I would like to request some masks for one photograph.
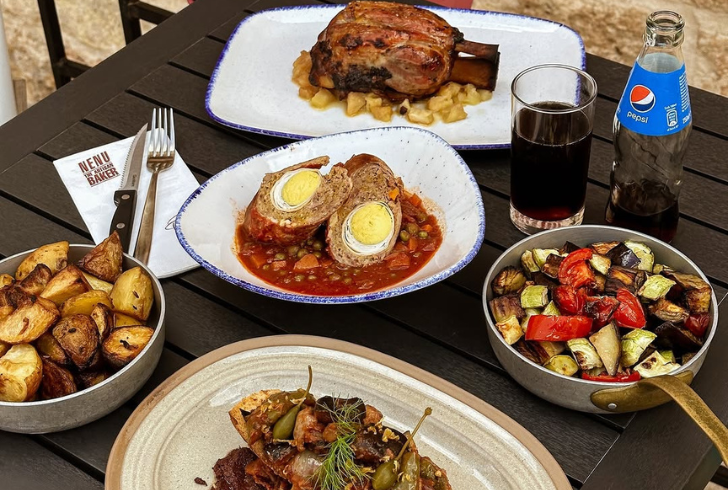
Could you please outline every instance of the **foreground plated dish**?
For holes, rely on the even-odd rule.
[[[499,361],[514,379],[531,392],[553,403],[572,409],[595,413],[614,413],[629,411],[626,404],[616,402],[597,407],[594,396],[601,390],[629,387],[637,383],[617,383],[590,381],[566,376],[547,369],[528,360],[506,343],[496,328],[487,304],[494,297],[490,285],[496,274],[507,265],[519,265],[522,253],[527,249],[546,248],[569,241],[579,246],[584,246],[595,242],[631,240],[644,243],[651,248],[657,262],[670,265],[681,272],[698,275],[707,282],[707,278],[693,262],[678,250],[663,242],[641,233],[625,229],[599,225],[582,225],[543,232],[520,241],[507,250],[495,261],[486,278],[483,293],[483,300],[490,342]],[[711,292],[710,320],[703,345],[693,358],[670,374],[690,383],[701,367],[710,344],[715,334],[718,319],[715,293]],[[638,400],[621,400],[636,403],[630,406],[631,410],[654,407],[669,400],[664,396],[644,399],[642,403]]]
[[[230,38],[212,76],[206,99],[207,112],[218,122],[242,130],[297,139],[375,127],[390,127],[395,124],[419,127],[397,117],[390,123],[378,121],[369,113],[347,118],[343,107],[332,107],[322,111],[313,109],[308,102],[298,96],[298,88],[291,79],[293,63],[302,50],[310,50],[320,33],[343,7],[336,5],[288,7],[263,11],[245,18]],[[510,103],[509,86],[514,77],[525,68],[542,63],[559,63],[585,68],[585,53],[582,41],[578,34],[564,25],[530,17],[492,12],[449,9],[440,7],[427,7],[462,32],[471,41],[499,44],[501,54],[497,86],[490,101],[467,107],[468,117],[464,120],[449,124],[437,122],[426,128],[439,135],[458,149],[506,148],[510,146]]]
[[[107,468],[106,488],[110,490],[133,488],[138,490],[196,488],[194,479],[198,477],[212,485],[212,465],[229,450],[245,445],[231,424],[227,411],[249,393],[272,387],[289,390],[297,389],[307,375],[301,366],[311,365],[316,375],[314,386],[323,393],[351,393],[361,397],[385,413],[388,423],[398,429],[411,428],[426,404],[433,408],[433,414],[419,432],[417,443],[422,452],[447,468],[452,487],[462,489],[571,489],[568,480],[554,459],[532,435],[501,412],[453,385],[411,365],[368,349],[340,341],[306,336],[278,336],[250,340],[223,347],[191,363],[171,377],[141,404],[125,425],[113,447]]]
[[[233,284],[270,297],[292,301],[315,303],[349,303],[375,300],[407,293],[431,285],[448,277],[464,267],[477,253],[484,237],[485,217],[480,190],[470,170],[455,150],[438,136],[426,130],[404,127],[393,127],[337,134],[290,144],[252,157],[228,168],[210,179],[189,197],[181,209],[175,223],[177,235],[184,249],[207,270]],[[314,296],[287,291],[261,280],[242,266],[233,248],[235,233],[239,215],[253,198],[264,175],[321,155],[329,155],[332,163],[347,161],[353,154],[369,153],[383,159],[403,181],[406,188],[416,192],[424,199],[429,212],[436,216],[443,232],[442,244],[431,260],[419,271],[397,284],[381,290],[346,296]]]
[[[124,255],[123,264],[124,271],[136,267],[142,267],[151,278],[154,295],[154,304],[146,324],[154,329],[154,333],[146,346],[138,356],[123,368],[98,384],[64,397],[48,400],[18,403],[0,402],[0,430],[15,432],[37,434],[66,430],[84,425],[100,418],[115,410],[133,396],[147,381],[156,367],[163,349],[165,334],[164,327],[165,305],[164,293],[159,282],[153,274],[145,265],[128,255]],[[36,249],[33,249],[7,258],[0,262],[0,274],[5,273],[13,274],[22,260]],[[76,263],[95,247],[91,245],[70,245],[68,255],[68,264]]]

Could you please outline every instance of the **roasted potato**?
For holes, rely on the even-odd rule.
[[[111,373],[105,370],[100,371],[88,371],[80,373],[77,376],[80,383],[83,387],[85,389],[89,388],[105,380],[111,376]]]
[[[55,338],[50,331],[46,332],[37,339],[35,343],[35,347],[42,358],[46,358],[61,366],[68,366],[72,364],[70,358]]]
[[[61,316],[64,317],[76,314],[90,315],[97,304],[103,304],[110,308],[111,308],[111,301],[107,293],[95,290],[91,290],[81,294],[70,298],[64,302],[61,308]]]
[[[108,238],[103,241],[82,258],[78,264],[81,269],[104,281],[112,283],[122,274],[123,248],[118,234],[115,230]]]
[[[102,341],[107,337],[109,332],[114,328],[114,314],[106,304],[98,303],[94,307],[90,315],[98,329],[100,341]]]
[[[73,265],[69,265],[55,275],[48,284],[40,296],[53,301],[56,305],[61,306],[63,302],[70,298],[91,290],[91,287],[79,268]]]
[[[17,402],[29,401],[35,394],[41,382],[42,376],[42,361],[35,348],[29,344],[19,344],[12,347],[0,359],[0,401]]]
[[[41,397],[46,400],[51,399],[58,398],[75,393],[77,389],[76,383],[72,374],[69,370],[57,365],[48,359],[42,359],[42,379],[40,389]]]
[[[12,275],[6,274],[0,274],[0,288],[14,284],[15,280]]]
[[[0,320],[0,341],[12,344],[19,344],[31,342],[37,339],[53,325],[60,316],[59,311],[53,303],[43,298],[38,298],[28,295],[18,297],[16,310]]]
[[[22,261],[15,273],[15,280],[21,281],[34,270],[37,265],[41,263],[46,265],[54,275],[67,266],[69,243],[66,241],[62,241],[45,245],[38,248]]]
[[[115,283],[110,296],[114,311],[122,313],[141,320],[146,320],[149,316],[154,299],[152,281],[145,271],[140,267],[135,267],[122,273]]]
[[[93,290],[98,290],[106,292],[108,294],[110,294],[113,287],[113,284],[102,280],[90,274],[83,272],[83,274]]]
[[[119,369],[123,367],[133,360],[144,348],[151,338],[154,332],[153,328],[142,326],[118,327],[112,331],[102,345],[102,353],[107,362],[113,367]]]
[[[38,296],[42,293],[53,276],[53,274],[48,266],[40,262],[21,282],[15,286],[28,294]]]
[[[2,357],[11,347],[11,345],[3,342],[0,342],[0,357]]]
[[[144,326],[145,322],[137,319],[133,317],[116,312],[114,312],[114,319],[113,328],[118,328],[126,326]]]
[[[0,289],[0,321],[12,313],[15,309],[16,305],[13,299],[13,294],[14,288],[7,286]]]
[[[99,345],[99,335],[96,325],[90,316],[78,314],[62,318],[53,328],[52,332],[54,337],[79,370],[83,370],[87,368],[92,364]]]

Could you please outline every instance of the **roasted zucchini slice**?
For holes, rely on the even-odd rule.
[[[676,283],[673,281],[661,275],[651,275],[644,283],[637,293],[637,295],[650,301],[656,301],[665,297],[670,290]]]
[[[519,291],[525,283],[527,279],[523,271],[515,267],[509,266],[501,270],[499,274],[495,277],[491,283],[491,287],[494,293],[499,296],[510,294]]]
[[[573,376],[578,372],[579,368],[578,364],[570,357],[566,355],[555,355],[543,366],[548,369],[566,376]]]
[[[602,361],[594,347],[586,338],[578,338],[567,341],[567,345],[580,369],[587,371],[594,368],[601,368],[604,366]]]
[[[496,327],[503,337],[506,342],[510,345],[512,345],[518,341],[522,337],[524,333],[518,320],[515,316],[510,316],[504,321],[496,323]]]
[[[548,297],[548,290],[547,286],[533,285],[527,287],[521,292],[520,301],[522,308],[540,308],[545,306],[549,302]]]
[[[530,274],[530,273],[539,272],[540,269],[538,265],[535,263],[532,251],[527,249],[521,256],[521,263],[526,272]]]
[[[625,367],[630,367],[636,364],[647,348],[657,336],[656,334],[650,331],[642,329],[633,329],[622,337],[622,346],[621,365]]]
[[[667,374],[679,368],[680,364],[667,362],[656,350],[653,354],[640,363],[636,365],[634,369],[644,378],[648,378]]]
[[[654,255],[649,247],[642,243],[629,240],[625,240],[624,245],[633,251],[640,261],[636,268],[643,271],[652,272],[654,264]]]
[[[533,249],[532,252],[534,261],[540,270],[544,265],[549,255],[553,254],[555,255],[559,255],[559,251],[555,249]]]

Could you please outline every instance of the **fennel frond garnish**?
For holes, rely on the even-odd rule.
[[[361,401],[356,404],[346,405],[341,408],[329,411],[333,420],[337,425],[337,439],[329,445],[329,450],[316,476],[317,485],[322,490],[343,490],[349,483],[361,483],[369,477],[362,468],[354,462],[354,452],[351,445],[361,424],[357,423],[357,415],[361,408]]]

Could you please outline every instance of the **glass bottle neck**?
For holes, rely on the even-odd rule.
[[[647,17],[643,48],[639,55],[637,60],[643,68],[656,72],[670,72],[680,68],[684,62],[681,46],[684,38],[683,32],[684,21],[679,14],[669,11],[657,11]]]

